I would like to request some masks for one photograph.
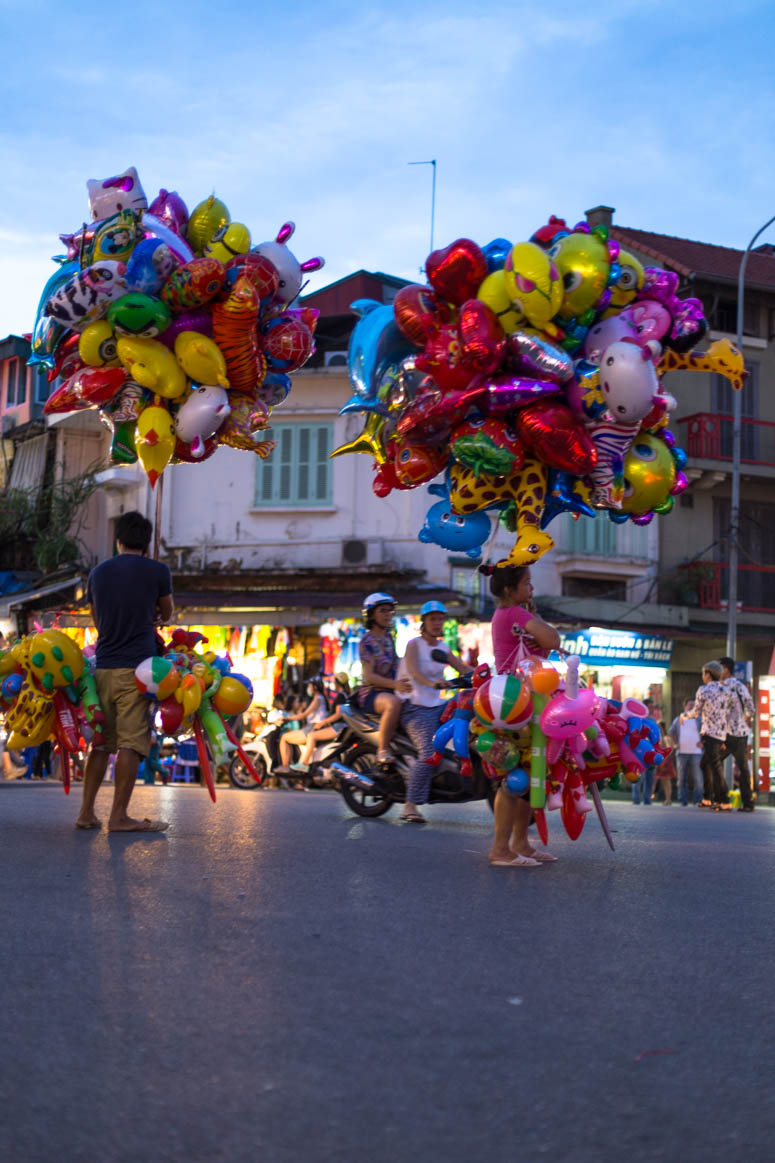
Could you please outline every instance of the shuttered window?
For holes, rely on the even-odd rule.
[[[333,425],[296,423],[275,426],[261,432],[261,439],[275,440],[276,446],[270,457],[257,463],[256,506],[313,506],[330,505],[332,498],[332,463],[329,458],[332,447]]]

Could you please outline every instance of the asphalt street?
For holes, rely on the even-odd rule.
[[[594,817],[574,844],[550,816],[550,847],[561,860],[535,869],[491,869],[486,861],[491,819],[484,805],[428,809],[430,826],[400,825],[396,809],[379,821],[357,820],[336,794],[219,790],[215,806],[199,788],[138,788],[134,814],[167,816],[171,831],[151,837],[74,831],[79,790],[15,785],[0,787],[2,910],[0,1158],[13,1162],[252,1161],[275,1163],[454,1161],[772,1160],[775,1146],[772,1058],[775,974],[771,912],[775,865],[775,811],[721,816],[678,806],[607,804],[617,850],[610,852]],[[106,817],[110,791],[102,791],[96,807]]]

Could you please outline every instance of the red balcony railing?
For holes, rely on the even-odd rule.
[[[682,567],[685,572],[685,596],[688,604],[707,609],[726,609],[728,590],[728,563],[702,561],[690,563]],[[738,604],[744,611],[769,613],[775,611],[775,566],[740,564],[738,568]]]
[[[733,417],[729,414],[697,413],[679,419],[678,423],[686,426],[685,446],[689,457],[731,462],[733,454]],[[769,466],[775,465],[775,423],[743,417],[741,432],[741,462]]]

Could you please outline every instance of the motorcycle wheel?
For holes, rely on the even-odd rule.
[[[361,817],[376,818],[388,812],[395,801],[388,795],[367,792],[352,786],[343,778],[340,782],[340,791],[350,810]],[[352,750],[346,753],[343,758],[343,764],[371,777],[373,773],[374,752],[367,746],[357,746]]]
[[[239,790],[257,790],[261,785],[256,783],[253,777],[239,756],[235,755],[229,766],[228,774],[231,785]],[[267,777],[268,773],[264,759],[260,756],[255,756],[253,763],[257,773],[263,782]]]

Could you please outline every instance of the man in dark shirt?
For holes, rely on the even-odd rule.
[[[123,514],[115,524],[118,555],[99,564],[90,572],[87,589],[97,634],[95,682],[106,720],[103,745],[92,748],[84,771],[83,800],[76,826],[83,829],[101,827],[94,810],[96,796],[103,779],[111,753],[116,753],[114,799],[108,823],[109,831],[163,831],[169,826],[164,820],[134,819],[127,812],[141,757],[147,756],[151,745],[148,699],[137,690],[134,674],[137,664],[156,653],[155,626],[171,619],[173,608],[170,568],[147,557],[153,526],[141,513],[134,511]]]

